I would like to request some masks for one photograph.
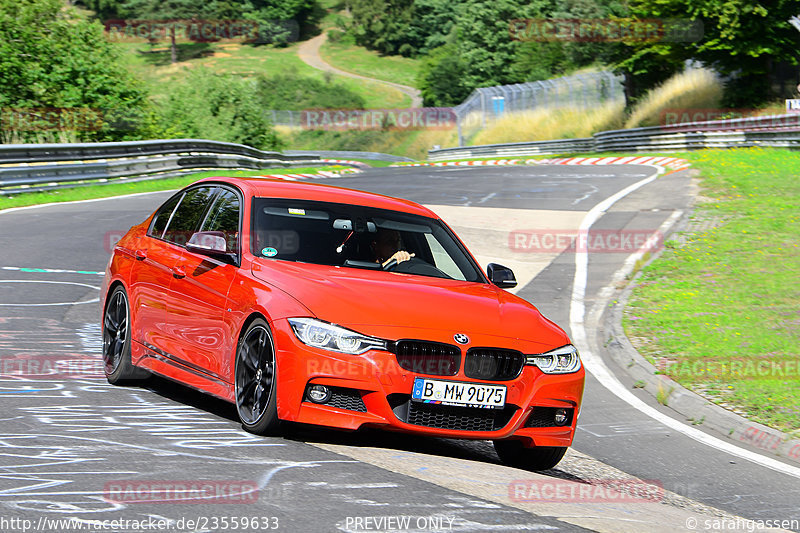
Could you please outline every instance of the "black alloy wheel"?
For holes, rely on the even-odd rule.
[[[237,349],[235,375],[235,391],[237,411],[243,426],[248,431],[259,434],[272,434],[278,429],[279,421],[277,413],[275,351],[271,332],[265,320],[259,318],[250,323],[242,336]]]
[[[106,302],[106,307],[103,318],[103,357],[104,369],[108,382],[114,384],[126,381],[142,379],[150,375],[147,371],[133,366],[131,362],[131,331],[130,308],[126,291],[122,286],[118,286],[112,292]]]

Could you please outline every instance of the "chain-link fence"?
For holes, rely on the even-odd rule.
[[[469,136],[477,130],[485,128],[488,123],[508,113],[520,112],[545,107],[572,107],[585,109],[616,101],[624,101],[623,77],[607,71],[598,71],[527,83],[480,88],[476,89],[465,101],[454,108],[458,123],[459,146],[464,146],[464,138]]]

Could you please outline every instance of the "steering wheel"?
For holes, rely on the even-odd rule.
[[[447,274],[422,259],[415,257],[413,257],[408,260],[398,263],[396,259],[393,259],[383,267],[384,270],[410,274],[414,274],[444,278],[451,278]]]

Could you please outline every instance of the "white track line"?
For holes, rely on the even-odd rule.
[[[616,396],[644,414],[670,428],[699,442],[762,466],[800,479],[800,468],[782,462],[745,449],[686,425],[662,413],[644,402],[633,394],[614,376],[601,357],[591,352],[585,327],[585,295],[588,278],[588,251],[581,252],[575,251],[575,271],[570,310],[570,326],[574,343],[578,345],[585,368],[607,389]],[[609,197],[592,208],[586,215],[580,225],[579,232],[587,232],[594,223],[617,201],[654,180],[666,170],[660,167],[655,167],[655,173],[649,177],[639,181]]]
[[[65,273],[87,275],[105,275],[105,272],[78,270],[57,269],[45,268],[16,267],[9,266],[4,266],[1,270],[18,271],[28,273]]]
[[[33,303],[0,303],[0,307],[34,307],[57,306],[69,306],[81,304],[94,303],[99,302],[99,296],[93,299],[84,301],[68,302],[42,303],[35,304]],[[0,283],[29,283],[71,285],[83,287],[97,290],[99,291],[101,287],[75,282],[60,281],[38,280],[0,280]]]

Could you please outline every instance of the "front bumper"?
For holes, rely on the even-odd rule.
[[[533,446],[569,446],[572,442],[583,393],[585,374],[583,368],[573,374],[547,375],[534,366],[525,366],[517,378],[507,381],[487,381],[468,378],[464,374],[463,364],[456,375],[448,376],[421,374],[401,368],[394,353],[374,350],[355,356],[312,348],[298,341],[286,320],[280,320],[273,325],[276,346],[278,415],[283,420],[354,430],[363,427],[371,427],[451,438],[476,439],[493,439],[518,438]],[[483,409],[412,403],[411,393],[415,377],[478,383],[499,383],[507,386],[506,409]],[[319,384],[334,388],[338,395],[332,404],[314,404],[305,395],[309,384]],[[565,408],[570,414],[569,421],[564,426],[548,425],[545,415],[555,408]]]

